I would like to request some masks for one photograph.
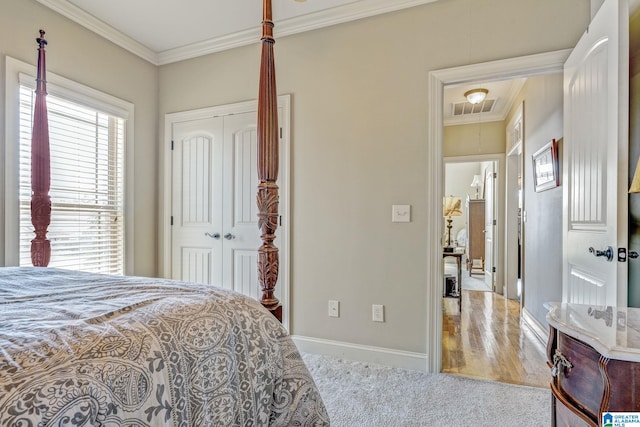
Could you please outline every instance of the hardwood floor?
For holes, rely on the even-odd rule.
[[[546,364],[545,348],[528,328],[520,323],[520,310],[518,301],[508,300],[492,292],[470,291],[465,290],[462,294],[462,317],[458,309],[458,301],[454,298],[443,298],[443,372],[509,383],[543,387],[548,387],[551,380],[550,371]]]

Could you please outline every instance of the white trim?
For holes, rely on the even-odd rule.
[[[318,354],[363,362],[374,363],[399,368],[408,369],[425,372],[426,360],[426,354],[356,344],[294,335],[293,334],[292,338],[298,349],[302,352]]]
[[[533,333],[535,337],[543,347],[546,347],[549,337],[549,330],[544,328],[542,324],[532,315],[530,313],[527,309],[523,307],[521,313],[521,319],[522,323],[528,327]]]
[[[443,128],[443,95],[444,85],[449,85],[490,80],[526,77],[563,71],[563,65],[571,50],[558,51],[440,70],[431,71],[428,76],[428,100],[427,169],[430,173],[427,179],[427,201],[442,200],[443,194],[443,164],[442,160]],[[426,325],[427,339],[427,372],[441,372],[442,362],[442,319],[441,288],[442,268],[440,239],[442,235],[441,206],[436,203],[429,203],[430,211],[427,212],[427,268],[426,273],[427,281],[426,298],[427,320]]]
[[[159,204],[161,208],[159,214],[159,241],[158,254],[160,267],[159,272],[165,278],[171,278],[171,229],[170,220],[172,208],[171,204],[172,174],[171,157],[172,127],[174,123],[184,121],[249,112],[257,112],[257,100],[242,102],[180,112],[165,114],[164,141],[160,150],[160,188],[164,189],[159,194]],[[281,233],[280,237],[284,243],[279,249],[281,264],[288,267],[280,269],[279,273],[281,292],[281,302],[283,310],[283,324],[288,330],[290,319],[290,274],[291,270],[290,255],[291,238],[290,230],[290,145],[291,95],[287,94],[278,96],[278,107],[283,109],[279,125],[282,129],[283,150],[278,154],[283,165],[278,172],[285,191],[280,191],[279,213],[282,217]]]
[[[47,74],[47,92],[54,94],[60,98],[86,106],[90,107],[96,110],[128,120],[131,110],[132,104],[102,92],[48,72]],[[18,78],[19,84],[35,90],[36,84],[35,67],[33,67],[33,73],[18,72]],[[76,88],[79,84],[82,88]]]
[[[18,196],[19,172],[17,167],[7,167],[11,158],[12,164],[17,165],[19,152],[17,143],[11,143],[19,140],[19,94],[20,80],[37,74],[36,66],[6,56],[5,139],[5,157],[1,159],[5,176],[4,195],[5,211],[4,234],[4,266],[19,265],[19,256],[18,252],[19,238]],[[100,110],[126,119],[125,164],[125,259],[124,272],[129,275],[133,274],[134,266],[134,193],[134,104],[47,71],[47,92],[88,105]],[[7,209],[13,205],[16,209]]]
[[[142,44],[93,16],[66,0],[36,0],[40,3],[134,54],[155,65],[163,65],[259,42],[260,38],[260,23],[256,21],[256,27],[184,46],[159,52],[155,52]],[[283,20],[274,19],[276,38],[321,28],[430,3],[438,0],[396,0],[391,2],[387,0],[361,0],[340,6]]]
[[[521,229],[521,224],[518,218],[519,202],[523,211],[526,205],[524,192],[525,176],[519,176],[520,171],[524,169],[524,157],[522,151],[524,147],[524,100],[517,107],[514,114],[506,128],[506,148],[507,152],[505,166],[505,208],[504,235],[503,239],[505,251],[504,264],[504,275],[505,291],[503,295],[510,299],[518,299],[518,270],[519,259],[523,254],[523,249],[526,242]],[[520,127],[516,142],[513,134],[517,123]],[[524,294],[522,291],[519,297],[521,308],[524,304]],[[523,274],[524,259],[520,259],[520,269]],[[526,286],[524,280],[520,280],[522,287]],[[520,246],[518,242],[518,236],[520,236]]]
[[[155,65],[159,65],[157,53],[143,45],[137,41],[119,31],[78,7],[66,0],[36,0],[41,4],[71,20],[130,52]]]

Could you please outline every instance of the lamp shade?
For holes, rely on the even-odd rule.
[[[481,178],[481,176],[479,175],[474,175],[472,182],[470,186],[473,187],[478,187],[482,185]]]
[[[458,216],[462,216],[462,207],[461,209],[462,202],[462,198],[454,196],[445,196],[443,202],[443,217]]]
[[[637,164],[631,185],[629,189],[629,193],[640,193],[640,159]]]
[[[468,102],[472,104],[477,104],[483,101],[488,93],[488,90],[483,88],[476,88],[478,89],[473,89],[468,91],[464,93],[464,95]]]

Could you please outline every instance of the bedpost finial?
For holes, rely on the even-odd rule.
[[[36,40],[40,46],[41,47],[43,47],[48,44],[45,38],[44,39],[45,31],[41,29],[39,30],[40,36],[40,37],[36,39]]]

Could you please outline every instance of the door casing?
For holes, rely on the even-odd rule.
[[[571,51],[571,49],[557,51],[445,69],[431,71],[428,75],[428,91],[427,95],[428,109],[427,157],[426,161],[429,174],[427,178],[427,200],[442,200],[444,187],[443,178],[443,90],[445,85],[461,84],[478,81],[511,79],[562,72],[564,63]],[[431,202],[427,217],[426,244],[427,248],[426,267],[426,335],[427,372],[436,373],[440,372],[442,367],[442,325],[441,280],[443,272],[440,238],[443,232],[443,225],[441,219],[441,205]]]

